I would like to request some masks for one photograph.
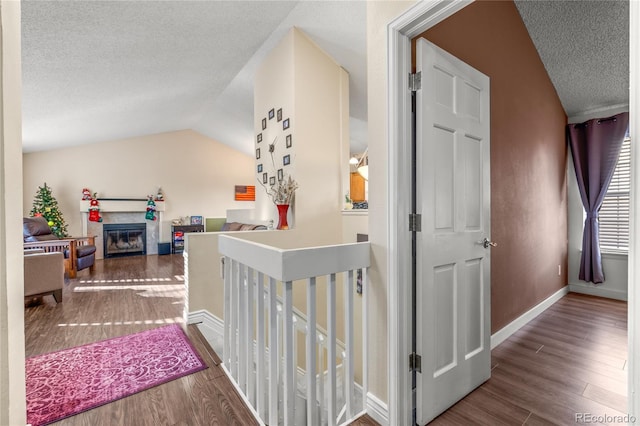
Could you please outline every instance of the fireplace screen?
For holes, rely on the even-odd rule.
[[[146,255],[146,223],[135,224],[107,224],[103,225],[104,258],[135,255]]]

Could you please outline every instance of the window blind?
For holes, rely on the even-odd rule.
[[[629,245],[629,215],[630,193],[630,174],[631,142],[629,137],[625,137],[618,159],[614,174],[601,208],[599,212],[599,226],[600,246],[602,250],[621,251],[628,251]]]

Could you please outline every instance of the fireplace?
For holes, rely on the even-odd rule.
[[[146,223],[126,223],[122,224],[103,224],[103,234],[104,258],[109,258],[136,255],[146,255],[147,250],[146,245]]]

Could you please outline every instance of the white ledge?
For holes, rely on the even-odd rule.
[[[367,216],[368,214],[368,209],[345,209],[341,211],[343,216]]]
[[[369,267],[370,263],[370,242],[365,242],[294,249],[282,249],[225,235],[220,235],[218,242],[219,253],[280,281],[291,281]]]

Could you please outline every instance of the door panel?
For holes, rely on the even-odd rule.
[[[490,252],[481,244],[484,238],[490,238],[489,137],[489,78],[425,40],[419,39],[417,45],[417,67],[422,73],[422,88],[416,95],[416,200],[418,213],[422,213],[422,231],[416,234],[416,295],[417,299],[416,330],[417,353],[422,356],[422,372],[417,375],[417,420],[419,424],[426,424],[490,377]]]

